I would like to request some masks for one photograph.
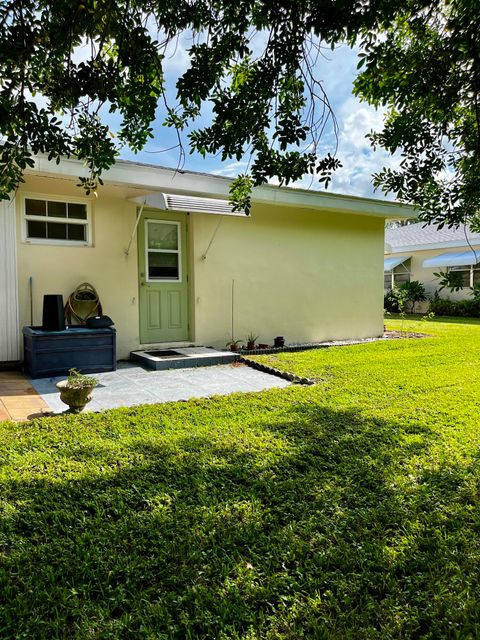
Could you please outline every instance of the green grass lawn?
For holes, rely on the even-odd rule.
[[[53,639],[299,639],[480,638],[480,479],[479,444],[480,322],[440,320],[427,323],[410,322],[411,329],[432,334],[430,338],[391,341],[258,358],[319,382],[314,386],[111,411],[99,414],[40,419],[26,424],[0,424],[0,639]],[[398,328],[400,320],[390,320],[388,326]]]

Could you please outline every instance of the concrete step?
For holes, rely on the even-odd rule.
[[[143,366],[155,370],[159,370],[200,367],[224,364],[228,364],[238,360],[240,355],[227,351],[219,351],[209,347],[164,347],[161,349],[152,349],[133,351],[130,354],[130,360],[139,363]]]

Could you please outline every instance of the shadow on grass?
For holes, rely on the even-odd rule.
[[[248,424],[231,438],[226,430],[218,439],[190,429],[173,442],[153,436],[132,440],[127,457],[117,455],[114,447],[82,444],[63,449],[59,464],[64,473],[53,480],[22,481],[22,473],[4,488],[3,501],[0,638],[170,638],[174,639],[339,638],[475,638],[480,634],[478,607],[479,571],[473,560],[478,550],[475,514],[477,469],[449,467],[435,472],[424,470],[414,462],[426,454],[436,435],[428,430],[409,426],[409,432],[394,423],[364,418],[352,412],[332,411],[307,402],[294,404],[280,419],[258,420],[249,438]],[[68,476],[83,465],[91,471],[81,478]]]

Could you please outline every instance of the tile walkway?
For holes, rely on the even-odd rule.
[[[0,421],[5,420],[21,421],[44,415],[50,413],[51,409],[46,402],[37,392],[33,387],[30,381],[25,378],[20,372],[12,371],[0,371]]]
[[[150,404],[216,395],[224,395],[236,392],[253,392],[273,388],[283,388],[292,384],[287,381],[240,364],[184,369],[173,369],[162,371],[147,370],[135,364],[123,362],[118,364],[118,371],[96,374],[99,384],[94,391],[93,399],[86,409],[92,411],[142,404]],[[2,403],[7,407],[8,394],[5,396],[0,382],[0,419],[24,420],[48,412],[60,413],[65,411],[66,407],[60,400],[55,384],[66,376],[26,380],[22,375],[9,372],[8,376],[14,376],[17,396],[22,388],[22,402],[10,403],[10,408],[2,418]],[[14,382],[5,382],[5,386],[9,384],[14,386]]]

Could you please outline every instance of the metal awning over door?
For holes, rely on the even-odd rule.
[[[160,193],[149,194],[132,198],[130,200],[142,206],[169,211],[175,211],[191,213],[200,213],[226,216],[247,217],[244,210],[234,211],[233,207],[228,200],[183,195],[179,194],[169,194]]]

